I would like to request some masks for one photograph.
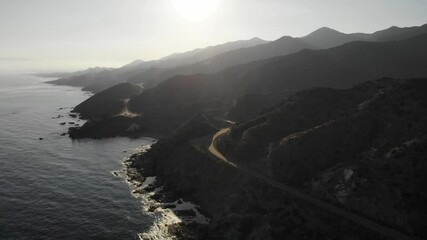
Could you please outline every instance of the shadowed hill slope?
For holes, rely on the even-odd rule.
[[[281,90],[285,88],[296,89],[303,89],[309,87],[316,87],[321,86],[342,88],[343,87],[349,87],[355,83],[369,79],[373,79],[385,76],[402,77],[426,75],[427,47],[427,33],[407,40],[394,42],[355,42],[346,44],[342,46],[325,50],[307,50],[291,55],[267,60],[254,69],[242,74],[240,78],[247,91],[270,92]]]
[[[156,86],[130,98],[128,105],[130,111],[141,114],[155,126],[151,131],[157,132],[160,128],[164,134],[178,126],[196,113],[207,112],[221,118],[230,110],[235,113],[240,111],[234,109],[245,105],[234,105],[234,100],[243,94],[253,93],[271,96],[275,94],[275,99],[286,98],[290,93],[314,87],[323,87],[344,88],[367,80],[379,78],[385,76],[396,77],[427,76],[427,34],[406,40],[397,42],[353,42],[334,48],[323,50],[307,50],[294,54],[232,67],[215,74],[200,74],[188,76],[177,76],[169,79]],[[257,113],[261,107],[255,107],[251,109],[245,109],[242,115],[247,117]],[[241,116],[233,116],[237,119],[242,120]]]
[[[213,157],[207,150],[215,131],[208,120],[200,115],[190,120],[167,137],[161,140],[145,153],[133,156],[128,163],[131,170],[130,179],[136,179],[140,176],[156,176],[160,184],[150,187],[162,186],[164,191],[154,197],[168,203],[180,198],[188,199],[198,204],[211,219],[209,225],[195,227],[197,239],[240,239],[390,239],[382,232],[369,231],[343,217],[322,210],[293,197],[289,197],[268,181],[260,181],[265,172],[282,182],[294,184],[299,191],[305,191],[321,202],[338,205],[337,209],[345,208],[357,216],[364,215],[363,219],[373,219],[376,225],[386,225],[396,239],[409,236],[418,239],[425,239],[426,195],[425,186],[426,128],[423,123],[427,120],[427,99],[424,93],[427,89],[427,79],[400,80],[396,79],[383,79],[364,83],[349,89],[317,88],[297,93],[267,113],[251,120],[239,123],[232,128],[232,136],[221,137],[216,145],[233,161],[234,167]],[[245,141],[252,141],[254,150],[242,149],[259,157],[253,158],[239,157],[234,151],[242,147]],[[241,170],[245,165],[254,171]]]
[[[394,41],[403,40],[414,37],[422,33],[426,33],[427,31],[427,24],[417,27],[406,27],[402,28],[395,26],[391,27],[387,29],[378,31],[374,33],[373,33],[371,38],[377,41]]]
[[[122,111],[125,106],[125,102],[124,100],[129,98],[142,92],[142,88],[140,86],[128,83],[123,83],[115,86],[99,93],[89,98],[75,107],[73,111],[80,113],[81,117],[86,119],[89,118],[100,118],[114,115],[118,114]]]
[[[170,69],[161,69],[157,68],[146,71],[129,79],[130,82],[139,83],[143,82],[148,87],[153,87],[161,81],[173,76],[183,74],[206,73],[214,73],[223,70],[228,67],[232,66],[270,58],[278,56],[282,56],[295,53],[304,49],[325,49],[338,46],[355,41],[391,41],[408,39],[427,32],[427,24],[419,27],[403,28],[399,28],[395,27],[379,31],[372,34],[345,34],[329,28],[321,28],[302,38],[296,38],[284,36],[274,41],[261,45],[233,50],[194,64]]]
[[[284,101],[273,110],[256,118],[235,125],[227,137],[223,137],[218,145],[223,153],[258,171],[262,172],[284,183],[292,185],[317,197],[337,204],[408,233],[416,235],[422,239],[426,237],[425,224],[419,224],[427,219],[426,203],[427,198],[425,172],[427,168],[426,159],[427,153],[424,149],[427,145],[427,98],[425,94],[427,90],[427,78],[406,80],[386,79],[364,83],[346,90],[319,88],[299,93]]]
[[[325,50],[307,50],[294,54],[237,66],[215,74],[209,75],[178,76],[170,79],[149,90],[131,98],[130,106],[133,111],[142,112],[148,107],[159,107],[169,105],[191,104],[193,105],[220,99],[224,101],[231,100],[243,93],[263,93],[268,94],[287,91],[295,91],[313,87],[331,87],[340,88],[349,87],[359,82],[384,76],[405,77],[427,75],[427,34],[403,41],[378,43],[364,42],[356,42]]]
[[[194,64],[170,69],[151,69],[129,79],[130,82],[139,83],[143,82],[148,87],[152,87],[166,79],[176,75],[202,73],[213,73],[224,70],[225,68],[236,65],[249,63],[251,62],[295,53],[304,49],[320,49],[337,46],[360,39],[352,36],[337,32],[333,34],[331,34],[322,30],[318,30],[324,37],[320,40],[310,36],[310,35],[304,38],[295,38],[287,36],[284,36],[274,41],[264,44],[252,47],[236,49]],[[336,40],[337,38],[341,40]]]

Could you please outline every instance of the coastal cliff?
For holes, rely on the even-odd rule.
[[[263,181],[252,176],[243,171],[215,158],[207,149],[216,130],[207,119],[200,115],[188,122],[169,136],[154,144],[151,149],[146,152],[135,155],[128,166],[135,173],[129,178],[156,176],[158,180],[157,184],[164,187],[163,196],[154,195],[157,200],[171,202],[181,197],[195,203],[200,206],[201,212],[210,218],[210,223],[206,225],[195,224],[183,225],[178,232],[175,227],[171,227],[172,231],[183,239],[319,239],[387,239],[379,234],[359,225],[330,213],[305,202],[298,200]]]

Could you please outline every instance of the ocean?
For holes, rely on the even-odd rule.
[[[138,234],[147,231],[153,224],[154,218],[144,211],[140,200],[131,194],[131,188],[121,173],[116,177],[113,172],[123,173],[123,160],[138,149],[151,143],[154,139],[148,138],[131,139],[125,138],[115,138],[103,140],[71,140],[67,135],[61,136],[71,126],[84,122],[68,115],[71,108],[91,96],[77,88],[64,86],[56,86],[44,83],[49,79],[26,75],[0,75],[0,239],[139,239]]]

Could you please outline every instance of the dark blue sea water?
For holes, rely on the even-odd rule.
[[[141,201],[132,196],[128,185],[124,179],[113,175],[111,171],[122,171],[123,167],[122,162],[124,157],[128,156],[134,148],[150,143],[153,139],[147,138],[134,139],[120,138],[102,140],[85,140],[73,141],[66,136],[59,136],[71,126],[68,122],[83,123],[67,115],[71,108],[90,96],[74,87],[55,86],[43,83],[46,79],[25,75],[0,75],[0,239],[139,239],[137,234],[147,230],[153,222],[152,218],[142,210]],[[52,119],[60,114],[66,117]],[[59,124],[66,121],[65,125]]]

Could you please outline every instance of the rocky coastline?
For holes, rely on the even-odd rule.
[[[403,142],[412,139],[411,144],[403,144],[399,149],[409,156],[425,156],[420,150],[425,144],[425,127],[422,120],[425,116],[424,79],[414,79],[406,80],[385,78],[357,85],[350,89],[317,88],[297,93],[266,110],[256,117],[238,122],[231,127],[229,134],[215,140],[221,152],[239,161],[232,161],[256,171],[338,207],[348,210],[412,236],[421,236],[425,232],[420,228],[403,228],[401,222],[407,216],[414,219],[422,219],[425,214],[401,210],[414,198],[423,198],[424,194],[415,192],[424,184],[418,172],[411,179],[411,166],[422,160],[401,161],[391,153]],[[181,124],[182,118],[169,124],[173,117],[161,122],[153,118],[116,116],[100,120],[90,120],[81,127],[70,128],[70,138],[100,138],[118,136],[137,137],[152,131],[166,134],[148,150],[133,155],[125,162],[127,179],[134,184],[133,194],[146,194],[153,203],[145,210],[154,214],[172,213],[166,223],[158,223],[160,229],[173,239],[325,239],[388,239],[381,234],[339,216],[293,197],[268,183],[216,158],[208,149],[215,134],[228,123],[206,113],[200,113]],[[384,168],[377,161],[375,166],[370,163],[373,158],[370,149],[380,149],[384,148],[375,159],[380,159],[384,155],[387,161],[392,160],[395,167],[403,165],[408,172],[397,171],[406,182],[415,182],[413,193],[408,191],[407,187],[400,192],[397,185],[391,181],[397,175],[389,176],[390,166],[384,161]],[[398,196],[402,196],[400,202],[392,207],[379,208],[387,198],[381,196],[382,201],[368,206],[366,199],[375,198],[370,189],[387,186]],[[306,149],[311,149],[321,143],[328,143],[318,151],[322,153],[308,159]],[[380,183],[373,177],[384,175],[382,186],[369,183]],[[180,208],[187,203],[195,203],[198,207]],[[387,217],[391,209],[396,210],[393,216]],[[342,152],[348,153],[345,157],[337,157]],[[148,236],[140,236],[141,239],[155,239]],[[387,194],[382,190],[377,190],[376,194]],[[157,179],[147,185],[147,179]],[[344,132],[358,137],[349,138]],[[280,164],[293,162],[285,167]],[[389,136],[395,136],[389,144]],[[193,220],[203,218],[204,222]],[[347,143],[342,146],[337,143]]]
[[[146,212],[153,213],[157,211],[162,213],[164,220],[154,224],[163,226],[157,228],[164,233],[160,233],[157,229],[156,235],[161,234],[167,239],[169,238],[181,240],[189,239],[199,239],[200,234],[206,227],[210,220],[203,214],[201,214],[202,210],[197,206],[186,200],[185,196],[174,189],[166,186],[161,185],[161,181],[157,181],[157,177],[146,177],[143,175],[152,175],[140,168],[136,167],[138,161],[142,158],[145,153],[145,150],[134,154],[124,161],[125,170],[127,181],[133,185],[132,194],[137,195],[143,195],[148,196],[150,204],[146,204],[145,209]],[[142,239],[152,239],[149,232],[138,235]]]
[[[275,188],[236,169],[229,166],[223,162],[215,159],[204,149],[211,139],[216,130],[210,126],[206,120],[199,116],[194,118],[182,127],[169,136],[160,140],[145,152],[135,154],[126,162],[128,177],[131,181],[142,181],[147,178],[156,177],[156,183],[146,187],[141,191],[151,192],[161,187],[162,191],[157,191],[150,196],[162,205],[182,199],[198,204],[198,211],[210,219],[209,224],[187,223],[176,223],[168,226],[168,231],[178,239],[309,239],[387,239],[377,233],[303,202],[296,200]]]

